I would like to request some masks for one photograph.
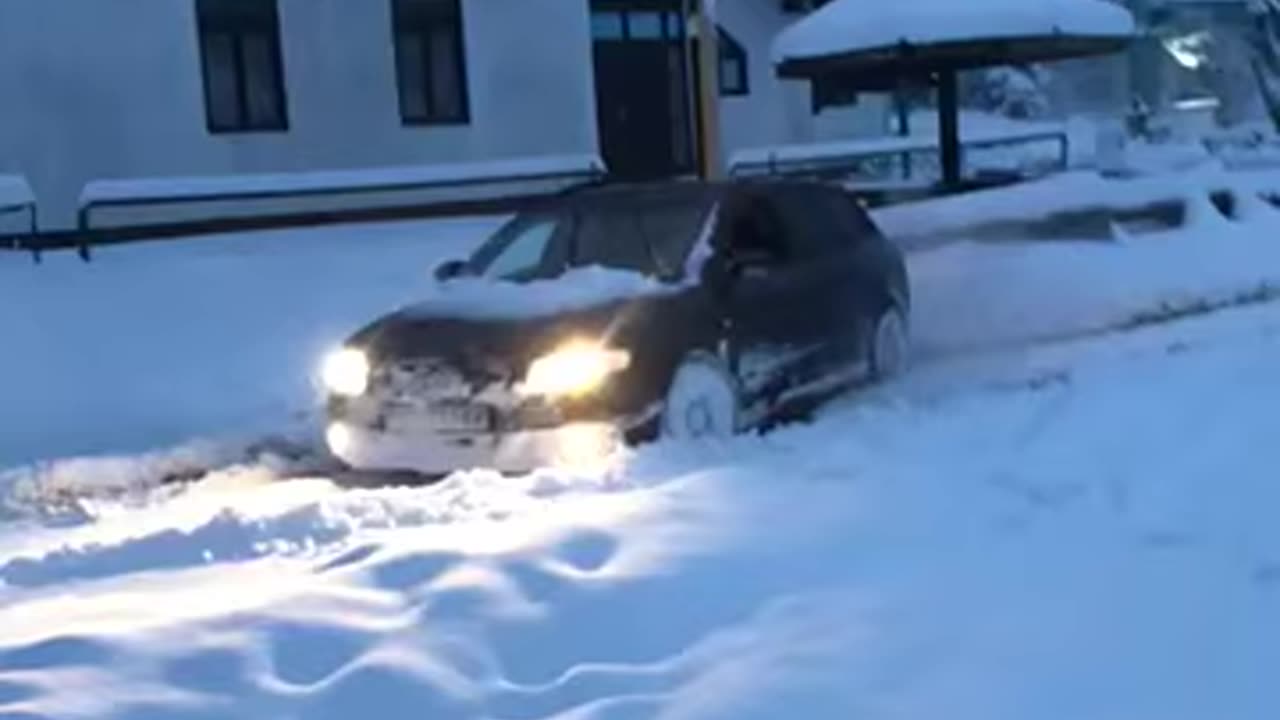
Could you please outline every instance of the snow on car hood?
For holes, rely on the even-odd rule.
[[[526,283],[518,283],[480,278],[463,278],[437,284],[426,298],[402,309],[399,315],[409,319],[446,318],[464,320],[519,320],[545,317],[567,312],[585,310],[632,298],[670,293],[679,289],[638,273],[594,266],[572,270],[557,278]]]

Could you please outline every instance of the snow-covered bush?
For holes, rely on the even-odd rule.
[[[1050,104],[1047,91],[1048,72],[1038,66],[1002,66],[974,73],[966,78],[965,103],[968,107],[1017,119],[1035,119],[1048,115]]]

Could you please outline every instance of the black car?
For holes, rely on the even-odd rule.
[[[595,186],[566,194],[504,225],[468,259],[445,263],[437,271],[436,297],[386,316],[360,331],[326,361],[322,375],[330,393],[328,443],[333,454],[356,470],[441,474],[479,466],[512,472],[597,458],[620,441],[723,436],[766,425],[793,408],[850,386],[902,371],[907,358],[910,299],[903,257],[877,229],[857,201],[838,188],[806,182],[759,181],[746,183],[670,183],[647,186]]]

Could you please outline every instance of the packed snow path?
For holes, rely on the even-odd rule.
[[[474,472],[429,489],[342,492],[321,480],[262,486],[263,467],[227,471],[181,496],[140,509],[107,509],[90,525],[0,536],[0,716],[19,718],[422,718],[878,718],[1188,720],[1216,717],[1263,720],[1280,714],[1274,668],[1280,667],[1280,540],[1274,410],[1280,403],[1280,305],[1263,303],[1108,338],[991,354],[990,375],[968,386],[905,382],[831,411],[818,423],[712,449],[662,445],[641,451],[599,475],[538,474],[514,481]]]

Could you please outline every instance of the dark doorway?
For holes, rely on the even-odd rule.
[[[685,49],[686,32],[681,0],[592,0],[592,27],[598,122],[601,150],[611,175],[620,179],[639,180],[693,173],[696,159],[691,122],[691,85]]]

